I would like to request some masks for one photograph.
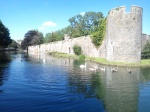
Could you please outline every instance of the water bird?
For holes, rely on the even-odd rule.
[[[86,62],[84,65],[81,65],[78,67],[82,68],[86,68]]]
[[[130,70],[127,66],[127,72],[131,74],[131,68]]]
[[[96,71],[98,69],[95,67],[90,67],[89,70],[92,71]]]
[[[98,69],[102,70],[100,71],[105,71],[107,69],[104,67]]]
[[[117,68],[113,67],[111,69],[112,72],[118,72],[118,66]]]
[[[64,65],[65,64],[68,62],[64,61]]]
[[[42,62],[45,63],[45,59],[43,59]]]

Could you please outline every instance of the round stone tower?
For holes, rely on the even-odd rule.
[[[140,62],[141,58],[141,46],[142,28],[142,13],[143,9],[140,7],[136,6],[132,6],[130,12],[126,12],[126,7],[122,6],[124,7],[119,7],[111,10],[108,15],[107,18],[106,37],[106,59],[110,61],[127,62]]]

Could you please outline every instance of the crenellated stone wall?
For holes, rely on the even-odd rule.
[[[121,7],[113,9],[110,11],[108,16],[107,17],[106,37],[106,57],[107,55],[106,59],[110,61],[125,62],[140,62],[141,58],[141,46],[142,28],[142,8],[136,6],[132,6],[130,12],[126,12],[126,7]]]

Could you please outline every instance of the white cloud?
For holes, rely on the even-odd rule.
[[[80,15],[85,16],[83,15],[87,12],[81,12]]]
[[[57,25],[57,24],[51,21],[46,21],[48,22],[45,22],[41,25],[44,27],[56,27]]]
[[[41,26],[37,29],[40,30],[45,30],[47,28],[42,26]]]

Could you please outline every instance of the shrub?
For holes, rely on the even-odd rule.
[[[86,56],[85,58],[85,55],[80,55],[79,58],[81,60],[85,60]]]
[[[73,48],[75,54],[77,55],[81,55],[81,53],[82,51],[80,46],[76,45],[74,45]]]

